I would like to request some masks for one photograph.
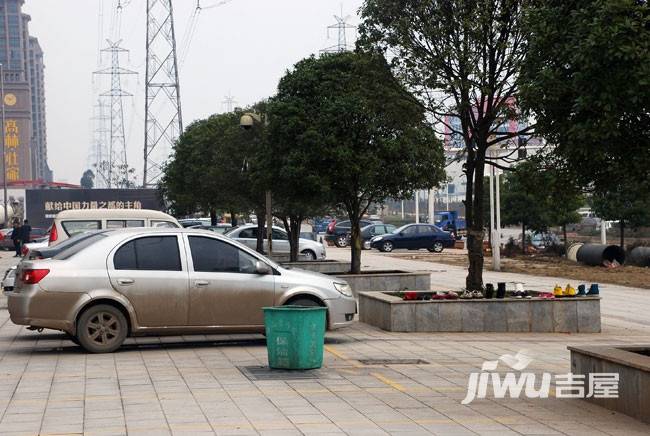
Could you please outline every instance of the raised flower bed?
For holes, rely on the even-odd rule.
[[[351,262],[328,260],[322,261],[312,261],[280,262],[283,267],[300,269],[327,274],[344,274],[351,270]]]
[[[552,299],[535,297],[531,298],[477,299],[456,299],[404,300],[401,293],[393,292],[359,292],[359,317],[360,321],[388,331],[401,332],[546,332],[569,333],[597,333],[601,332],[600,297],[592,296]],[[416,291],[425,294],[432,291]]]
[[[430,289],[431,285],[431,272],[411,272],[396,270],[388,270],[386,271],[363,271],[359,274],[343,273],[337,273],[329,274],[340,278],[348,282],[355,296],[362,292],[397,292],[409,289]]]
[[[603,407],[623,413],[650,424],[650,344],[643,346],[568,346],[571,353],[571,372],[576,375],[584,375],[587,382],[590,374],[618,374],[618,395],[607,398],[598,395],[586,396],[586,400]],[[585,392],[589,391],[588,386],[585,386]]]

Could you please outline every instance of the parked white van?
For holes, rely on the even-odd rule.
[[[161,227],[178,228],[182,227],[174,217],[159,211],[143,209],[76,209],[59,212],[55,217],[49,234],[49,246],[53,246],[67,239],[75,234],[91,230],[112,229],[131,227]]]

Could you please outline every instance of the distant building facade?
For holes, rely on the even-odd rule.
[[[37,39],[29,35],[28,24],[31,18],[20,10],[25,0],[0,0],[0,62],[3,66],[4,76],[4,94],[2,98],[5,111],[5,121],[4,132],[6,152],[5,158],[8,184],[28,180],[37,180],[52,181],[52,173],[48,165],[47,158],[43,53]]]

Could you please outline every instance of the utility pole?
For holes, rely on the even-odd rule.
[[[501,232],[500,221],[500,200],[499,175],[494,166],[490,165],[489,172],[490,200],[490,231],[492,255],[492,265],[494,271],[500,271],[500,236]],[[488,150],[488,152],[491,157],[495,157],[493,150]]]
[[[435,224],[434,213],[435,215],[435,208],[434,204],[435,200],[435,190],[429,188],[428,193],[428,217],[429,215],[428,223],[431,224]]]
[[[222,100],[222,104],[225,108],[227,113],[228,113],[232,112],[237,102],[231,94],[229,91],[229,95],[225,96],[223,102]]]
[[[108,187],[109,179],[106,162],[108,162],[108,143],[107,136],[110,132],[106,125],[109,118],[107,109],[108,107],[107,103],[98,98],[97,104],[93,106],[94,111],[94,115],[92,119],[95,125],[94,131],[93,142],[91,148],[91,161],[96,177],[96,188]]]
[[[415,223],[419,223],[420,222],[419,217],[419,190],[416,190],[415,193]]]
[[[100,51],[111,54],[111,66],[94,72],[94,74],[103,75],[110,75],[111,81],[111,87],[109,91],[100,94],[100,96],[109,98],[110,104],[110,136],[106,174],[107,178],[108,188],[112,187],[114,178],[112,173],[114,166],[118,171],[118,179],[120,184],[125,183],[128,179],[128,165],[126,149],[126,142],[124,122],[123,97],[130,97],[132,94],[124,90],[121,85],[121,75],[135,75],[137,72],[120,67],[120,54],[128,53],[128,51],[120,46],[121,40],[114,42],[107,40],[108,47]]]
[[[144,157],[143,188],[152,187],[156,185],[162,174],[163,164],[168,157],[177,139],[183,131],[175,31],[173,13],[172,0],[147,0],[146,57]]]

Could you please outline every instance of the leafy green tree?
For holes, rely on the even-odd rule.
[[[214,218],[217,210],[229,211],[234,215],[236,211],[251,209],[253,203],[252,186],[255,186],[254,175],[250,168],[258,142],[249,140],[248,134],[241,129],[239,124],[240,112],[216,115],[192,123],[181,136],[175,145],[173,154],[166,166],[161,185],[164,195],[172,204],[172,208],[176,214],[185,214],[201,211],[208,213]]]
[[[91,170],[86,170],[83,174],[81,179],[80,180],[80,184],[82,188],[87,189],[92,189],[94,186],[94,182],[95,176],[93,171]]]
[[[591,198],[592,208],[600,218],[604,220],[619,221],[620,235],[620,246],[625,249],[625,226],[636,228],[650,225],[650,183],[647,178],[639,180],[632,174],[627,174],[614,166],[611,166],[604,171],[610,174],[609,180],[606,186],[595,185]]]
[[[578,186],[566,171],[556,161],[550,160],[546,155],[539,155],[519,164],[513,170],[506,173],[501,193],[502,220],[505,225],[522,225],[522,251],[526,253],[526,229],[542,232],[547,231],[550,226],[562,226],[565,245],[567,240],[566,233],[566,225],[578,221],[580,217],[577,211],[584,203],[584,199]]]
[[[382,56],[357,53],[340,53],[307,58],[301,61],[280,80],[277,96],[271,102],[270,119],[271,145],[286,158],[277,168],[284,187],[289,193],[287,183],[303,183],[302,187],[294,187],[297,201],[303,201],[310,195],[317,195],[319,200],[327,198],[331,206],[345,211],[351,222],[351,270],[357,274],[360,270],[361,243],[359,221],[372,204],[388,198],[400,199],[409,196],[416,189],[426,189],[436,185],[444,178],[444,158],[441,145],[426,119],[422,107],[396,80]]]
[[[650,9],[646,0],[531,0],[528,4],[526,26],[529,32],[529,52],[520,77],[523,104],[537,119],[537,128],[556,148],[556,154],[567,162],[582,185],[591,189],[597,198],[606,198],[615,195],[622,195],[637,183],[646,180],[650,161]]]
[[[484,218],[484,178],[486,165],[498,165],[496,160],[487,155],[488,147],[510,145],[511,149],[520,146],[519,138],[531,132],[532,126],[525,126],[517,108],[519,89],[516,79],[526,52],[523,0],[461,0],[451,1],[429,0],[366,0],[362,8],[361,45],[388,55],[395,74],[415,95],[429,116],[445,128],[443,133],[456,140],[461,147],[460,158],[464,159],[464,170],[467,182],[465,203],[468,238],[469,269],[465,287],[471,290],[482,289]],[[500,128],[506,124],[512,127],[506,131]]]

